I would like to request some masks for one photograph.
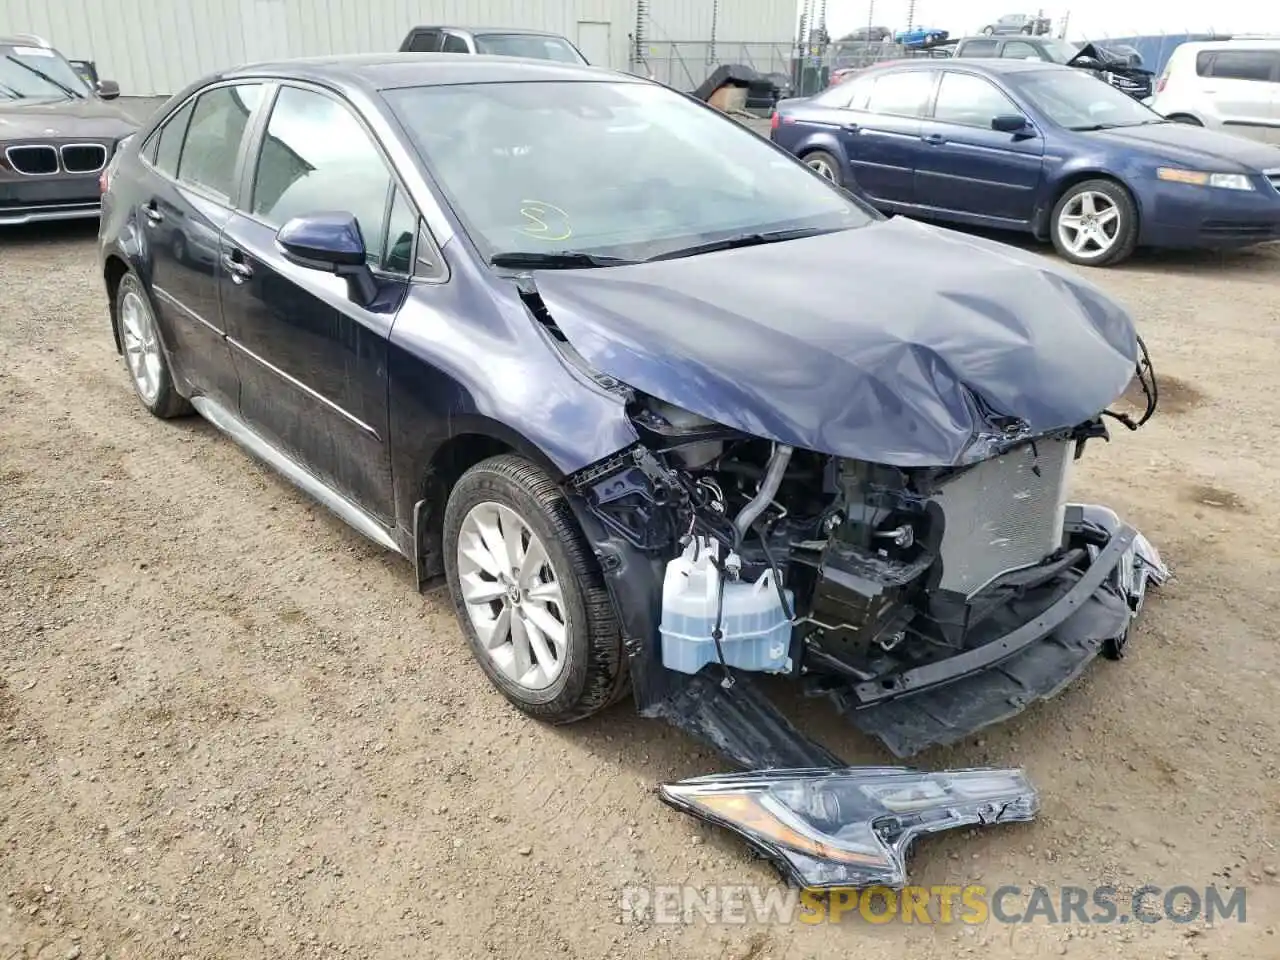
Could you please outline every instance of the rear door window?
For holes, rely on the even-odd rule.
[[[985,58],[998,56],[999,42],[995,40],[973,40],[965,43],[959,54],[963,57]]]
[[[408,43],[404,49],[409,52],[436,52],[440,51],[442,35],[440,30],[422,30],[413,32]]]
[[[176,177],[182,148],[194,107],[194,101],[189,101],[166,121],[159,134],[154,160],[155,167],[161,172],[171,177]]]
[[[461,53],[465,54],[470,52],[469,48],[465,39],[455,34],[447,34],[444,38],[442,52],[457,53]]]
[[[866,110],[870,92],[876,83],[876,77],[863,75],[845,81],[821,94],[816,100],[823,106],[856,110]]]
[[[870,113],[907,117],[922,117],[931,94],[937,72],[930,70],[914,70],[912,71],[879,75],[870,94],[867,109]]]
[[[262,98],[262,84],[240,84],[216,88],[203,94],[196,100],[181,153],[177,176],[180,181],[203,189],[225,199],[233,196],[237,161],[242,141],[252,113]]]
[[[1020,41],[1009,41],[1005,45],[1001,54],[1001,58],[1024,60],[1044,60],[1041,50],[1032,44]]]
[[[1280,81],[1280,51],[1252,50],[1219,50],[1215,51],[1202,51],[1197,58],[1197,74],[1203,77],[1244,80],[1262,82]]]

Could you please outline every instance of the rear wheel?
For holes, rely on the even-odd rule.
[[[821,176],[838,186],[843,186],[843,178],[840,171],[839,161],[827,151],[815,150],[804,155],[803,162]]]
[[[626,672],[620,627],[594,556],[559,485],[541,468],[520,456],[504,455],[483,461],[466,472],[452,490],[444,514],[444,541],[448,583],[456,612],[476,659],[492,683],[520,710],[555,724],[581,719],[609,705],[625,690]]]
[[[994,35],[994,27],[988,25],[981,31],[984,36],[990,36]]]
[[[1127,190],[1120,184],[1112,180],[1094,179],[1074,185],[1064,194],[1055,207],[1051,219],[1052,241],[1059,254],[1072,263],[1100,267],[1120,262],[1131,255],[1136,245],[1138,230],[1137,209]]]
[[[129,271],[121,280],[116,296],[116,314],[125,362],[131,376],[136,395],[149,412],[163,420],[190,414],[192,409],[188,401],[177,392],[147,295],[136,275]]]

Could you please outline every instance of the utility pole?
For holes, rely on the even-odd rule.
[[[914,28],[916,5],[916,0],[909,0],[907,14],[907,23],[906,30],[910,31]]]
[[[1070,20],[1070,11],[1068,10],[1064,15],[1062,19],[1059,34],[1059,39],[1066,39]]]
[[[875,0],[870,0],[868,12],[868,39],[871,35],[871,28],[873,28],[875,23]]]

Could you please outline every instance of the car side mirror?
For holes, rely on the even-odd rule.
[[[121,92],[118,82],[111,80],[102,80],[97,83],[96,88],[98,96],[104,100],[110,100],[118,98]]]
[[[1012,114],[997,116],[991,122],[991,128],[996,131],[1014,134],[1030,134],[1030,126],[1025,116]]]
[[[371,305],[377,294],[376,284],[367,261],[367,252],[357,218],[347,212],[328,212],[297,217],[284,224],[277,233],[277,243],[285,258],[296,265],[334,274],[346,279],[351,300],[362,306]]]

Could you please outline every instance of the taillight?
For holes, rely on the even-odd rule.
[[[109,161],[100,173],[98,182],[100,195],[105,195],[109,190],[112,178],[126,147],[132,139],[132,135],[126,137],[116,144],[114,151]]]
[[[774,110],[771,115],[770,122],[770,128],[771,132],[777,130],[780,124],[780,116],[777,110]]]
[[[1160,93],[1164,90],[1167,83],[1167,76],[1162,76],[1157,79],[1155,90],[1156,93]]]

